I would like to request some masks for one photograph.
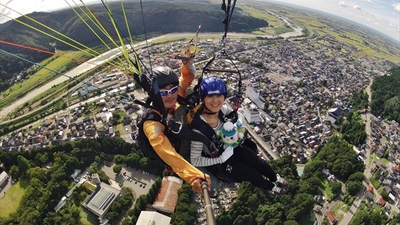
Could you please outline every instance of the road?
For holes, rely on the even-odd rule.
[[[271,150],[269,146],[265,143],[259,135],[255,133],[253,129],[247,124],[245,124],[245,126],[249,134],[256,143],[261,147],[264,152],[264,153],[268,154],[268,156],[273,158],[275,160],[279,158],[279,157],[276,153]]]
[[[366,188],[365,188],[368,184],[364,182],[363,181],[363,186],[352,205],[341,221],[340,220],[339,225],[345,225],[349,224],[352,218],[356,212],[364,197],[365,192]],[[370,168],[371,164],[369,159],[370,155],[370,143],[372,139],[371,137],[372,133],[371,132],[370,121],[371,117],[370,113],[365,113],[366,119],[366,125],[365,129],[367,135],[367,139],[366,140],[367,144],[366,151],[367,151],[365,163],[365,167],[364,174],[367,179],[371,178]],[[368,98],[370,104],[371,100],[371,87],[373,80],[374,79],[370,78],[370,82],[368,86],[366,87],[366,91],[369,96]],[[374,195],[379,197],[380,195],[374,188]]]
[[[372,160],[370,159],[371,155],[372,134],[371,125],[371,114],[369,110],[363,115],[366,125],[365,130],[367,135],[366,144],[367,144],[366,148],[365,167],[364,174],[368,181],[372,176],[371,171]],[[365,192],[366,188],[369,184],[363,181],[363,187],[360,191],[355,200],[353,204],[343,218],[339,223],[339,225],[345,225],[349,224],[349,223],[356,212],[358,208],[364,197]],[[372,97],[371,92],[371,86],[373,82],[373,78],[370,78],[370,84],[366,87],[366,91],[368,95],[368,100],[370,104]],[[381,197],[380,193],[374,188],[373,190],[375,199],[380,199]],[[394,205],[392,205],[392,211],[399,213],[399,209]]]
[[[371,115],[370,110],[368,110],[365,115],[365,119],[366,125],[365,130],[367,135],[366,142],[367,147],[366,148],[367,152],[366,153],[366,163],[368,168],[370,167],[371,160],[368,159],[370,159],[371,151],[372,138],[371,123]],[[370,82],[366,89],[366,91],[368,95],[368,102],[371,103],[372,99],[371,86],[373,82],[373,80],[374,79],[370,78]],[[367,169],[364,171],[364,175],[368,178],[372,177],[371,176],[370,169]]]

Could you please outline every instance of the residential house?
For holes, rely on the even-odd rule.
[[[325,215],[328,220],[330,224],[336,224],[337,222],[337,220],[336,219],[333,211],[329,211],[325,213]]]

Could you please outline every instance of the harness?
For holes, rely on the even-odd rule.
[[[144,155],[152,159],[162,160],[155,151],[152,147],[149,141],[145,135],[143,129],[144,122],[149,120],[153,121],[157,121],[161,123],[165,128],[164,133],[168,138],[178,153],[182,155],[182,149],[179,148],[180,142],[184,140],[187,141],[197,141],[201,142],[209,149],[215,149],[214,144],[209,138],[192,130],[184,124],[173,119],[163,119],[158,112],[152,109],[146,109],[141,121],[138,125],[139,129],[138,140],[139,145]]]
[[[187,115],[187,121],[189,128],[199,130],[207,139],[213,143],[215,148],[209,148],[207,145],[208,151],[203,149],[202,155],[206,157],[212,157],[210,158],[218,157],[224,150],[223,146],[224,146],[219,137],[211,126],[206,122],[200,118],[200,116],[205,108],[203,104],[198,104],[194,109],[189,111]],[[218,111],[218,116],[221,121],[224,122],[228,121],[235,122],[237,121],[238,117],[237,111],[235,110],[225,116],[222,111]]]

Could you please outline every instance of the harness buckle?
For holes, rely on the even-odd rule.
[[[171,128],[170,131],[175,134],[179,134],[180,133],[183,126],[183,123],[181,121],[177,122],[178,121],[173,121],[174,124],[172,124],[174,125],[169,127]],[[175,125],[177,124],[179,125],[178,127]],[[177,127],[177,130],[176,129]]]
[[[229,173],[231,173],[233,168],[232,166],[228,164],[226,167],[226,171]]]

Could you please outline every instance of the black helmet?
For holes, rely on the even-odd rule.
[[[159,87],[163,87],[170,84],[173,84],[174,86],[179,84],[178,76],[176,74],[171,68],[167,67],[157,67],[153,69],[154,76],[155,75],[156,75],[158,84]]]

